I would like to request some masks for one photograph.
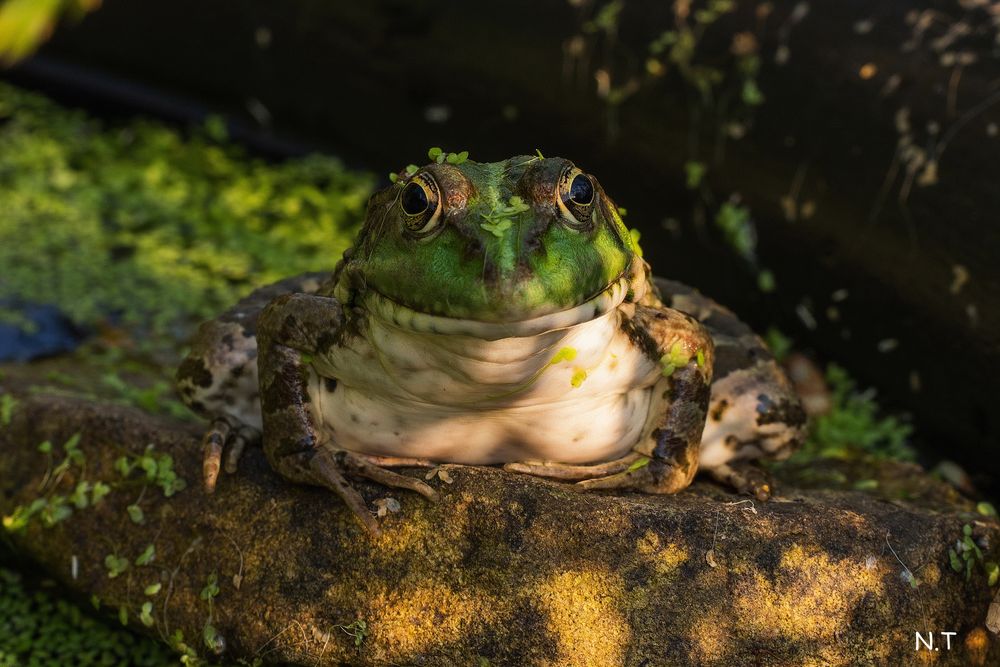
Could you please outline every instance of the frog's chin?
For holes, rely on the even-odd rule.
[[[624,274],[595,296],[577,306],[527,319],[503,322],[491,322],[461,318],[454,318],[417,311],[401,304],[373,290],[368,290],[365,299],[366,309],[371,315],[405,330],[415,332],[470,336],[485,340],[497,340],[506,338],[534,336],[550,331],[569,328],[600,317],[615,309],[623,303],[631,288],[631,278]]]

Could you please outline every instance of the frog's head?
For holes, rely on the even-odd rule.
[[[587,310],[587,319],[620,304],[637,286],[638,249],[613,202],[608,198],[595,178],[564,159],[521,156],[494,163],[429,164],[372,196],[360,238],[341,266],[338,290],[363,288],[364,293],[376,292],[392,308],[441,319],[510,324],[549,319],[552,314]]]

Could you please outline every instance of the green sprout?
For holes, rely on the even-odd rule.
[[[116,554],[109,554],[105,557],[104,562],[105,568],[107,569],[109,578],[116,578],[125,572],[129,567],[129,560]]]
[[[962,530],[962,537],[956,542],[956,546],[949,549],[949,563],[954,572],[961,574],[964,570],[966,581],[970,580],[976,563],[980,564],[987,578],[987,583],[991,587],[997,584],[1000,579],[1000,566],[992,561],[985,561],[983,553],[973,538],[971,525],[965,523]]]
[[[367,624],[363,619],[358,619],[346,626],[335,626],[343,631],[349,636],[353,638],[355,648],[359,649],[368,635],[368,629]]]
[[[136,566],[145,566],[150,564],[155,558],[155,545],[151,543],[144,550],[134,561]]]
[[[10,394],[6,394],[0,395],[0,426],[8,426],[12,420],[14,411],[18,403],[18,401]]]

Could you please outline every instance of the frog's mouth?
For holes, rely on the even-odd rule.
[[[632,287],[632,277],[625,272],[601,292],[580,304],[566,309],[523,320],[504,322],[490,322],[460,318],[454,318],[418,311],[403,305],[372,289],[368,290],[365,297],[366,307],[372,315],[408,331],[453,335],[464,335],[486,340],[533,336],[555,330],[568,328],[598,318],[615,309],[624,302]]]

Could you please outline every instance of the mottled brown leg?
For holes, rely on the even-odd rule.
[[[347,476],[362,477],[390,487],[412,490],[431,500],[437,500],[437,493],[422,481],[383,469],[364,456],[340,449],[329,438],[319,441],[309,390],[310,380],[316,380],[307,359],[320,348],[317,336],[330,334],[342,317],[339,305],[333,298],[297,294],[277,299],[264,310],[259,321],[259,365],[265,452],[273,468],[288,479],[323,486],[337,493],[371,535],[379,535],[380,531],[362,496],[348,481]],[[406,460],[406,466],[415,460]]]
[[[715,481],[732,488],[738,493],[753,495],[757,500],[766,501],[771,497],[774,487],[769,475],[766,471],[748,461],[731,461],[705,470]]]
[[[693,362],[672,372],[668,391],[672,398],[664,414],[657,416],[657,425],[634,449],[640,456],[630,464],[626,470],[606,476],[578,482],[577,486],[585,490],[632,488],[648,493],[665,494],[676,493],[689,485],[697,471],[699,448],[709,390],[704,370],[698,367],[697,362]]]

